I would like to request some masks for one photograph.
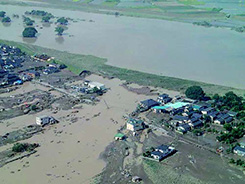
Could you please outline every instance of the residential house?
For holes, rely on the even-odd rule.
[[[207,108],[201,110],[201,112],[203,115],[207,115],[209,113],[213,112],[215,109],[211,107],[207,107]]]
[[[175,115],[181,113],[185,112],[184,111],[184,107],[182,107],[175,109],[171,109],[170,111],[170,115]]]
[[[0,78],[2,78],[9,73],[8,72],[8,71],[1,69],[0,70]]]
[[[27,73],[22,73],[18,76],[20,77],[22,81],[28,81],[32,80],[32,77],[31,76],[26,74]]]
[[[193,108],[189,106],[190,107],[185,107],[184,112],[181,114],[184,116],[190,117],[194,112],[194,109]]]
[[[219,114],[219,112],[217,111],[211,111],[213,112],[209,112],[207,115],[210,117],[211,121],[214,121],[217,117]]]
[[[159,98],[158,96],[157,101],[161,104],[165,104],[171,102],[172,98],[168,96],[170,95],[167,94],[161,94],[163,95],[159,95]]]
[[[156,101],[152,99],[146,99],[148,100],[141,101],[139,105],[141,105],[139,106],[145,110],[147,110],[155,106],[159,105],[160,104]]]
[[[191,118],[195,118],[200,119],[202,118],[202,114],[197,113],[193,113],[191,116]]]
[[[174,96],[173,100],[174,102],[181,101],[182,100],[182,96],[178,95]]]
[[[237,112],[229,111],[226,113],[232,117],[236,117],[238,113]]]
[[[7,74],[9,75],[5,76],[5,80],[8,84],[12,84],[16,81],[21,79],[18,77],[18,75],[11,73],[13,74]]]
[[[164,145],[162,145],[156,148],[155,149],[152,153],[151,151],[151,157],[152,157],[156,160],[160,161],[169,156],[175,152],[175,148],[174,148],[170,146]]]
[[[245,156],[245,148],[244,147],[236,146],[233,150],[233,152],[240,156]]]
[[[176,115],[172,117],[172,120],[174,120],[178,122],[180,124],[187,123],[189,119],[188,117],[179,115]]]
[[[233,122],[233,118],[227,114],[223,113],[220,113],[214,121],[214,123],[221,125],[225,124],[226,123],[230,123],[232,120]]]
[[[104,84],[97,82],[89,82],[88,85],[88,87],[94,89],[92,88],[96,88],[100,90],[105,90],[106,88]]]
[[[129,118],[127,121],[126,126],[128,130],[135,132],[141,130],[143,130],[145,127],[145,125],[143,121],[138,119]]]
[[[189,125],[190,125],[192,129],[199,128],[203,126],[203,122],[199,120],[198,121],[190,122]]]
[[[34,71],[35,70],[26,72],[26,74],[33,78],[40,77],[40,72]]]
[[[184,134],[191,130],[191,126],[187,123],[183,124],[182,124],[177,127],[177,132],[182,133],[180,134]]]
[[[123,140],[127,137],[122,133],[117,133],[114,137],[115,140]]]
[[[42,126],[48,125],[49,124],[53,124],[58,122],[56,119],[51,116],[47,116],[46,115],[42,116],[36,117],[36,124]]]
[[[47,68],[43,71],[43,74],[47,75],[52,73],[56,73],[60,71],[59,68],[51,66]]]

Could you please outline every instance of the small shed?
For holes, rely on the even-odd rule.
[[[115,140],[123,140],[127,137],[122,133],[117,133],[114,137]]]

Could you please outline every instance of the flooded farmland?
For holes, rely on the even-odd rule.
[[[162,75],[187,79],[241,88],[245,89],[245,63],[244,58],[245,38],[245,34],[221,28],[207,28],[184,23],[175,22],[160,20],[152,20],[141,18],[121,17],[117,17],[110,15],[95,14],[75,11],[41,8],[41,9],[49,12],[56,16],[68,16],[78,22],[70,22],[64,36],[59,38],[54,31],[56,24],[46,25],[42,25],[41,19],[35,19],[37,27],[39,33],[37,39],[23,39],[21,35],[24,27],[22,18],[13,18],[12,14],[23,15],[25,11],[29,11],[38,8],[4,5],[0,5],[0,10],[4,10],[12,19],[12,23],[9,25],[0,24],[0,39],[29,43],[44,47],[81,54],[89,54],[108,59],[108,64],[120,67]]]

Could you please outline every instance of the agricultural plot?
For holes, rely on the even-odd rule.
[[[106,1],[104,0],[94,0],[89,3],[89,4],[100,5]]]
[[[152,4],[144,0],[120,0],[120,3],[116,6],[121,7],[130,7],[128,8],[133,7],[147,7],[152,5]]]
[[[196,7],[205,8],[220,8],[224,9],[221,11],[223,12],[236,15],[237,14],[244,14],[245,12],[245,0],[212,0],[202,0],[203,4],[195,5]]]

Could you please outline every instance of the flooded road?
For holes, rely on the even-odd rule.
[[[59,37],[54,33],[55,24],[42,26],[41,19],[35,19],[39,34],[37,39],[26,40],[22,38],[21,34],[24,28],[21,15],[19,19],[12,18],[13,13],[23,15],[25,11],[29,11],[37,8],[6,5],[0,5],[0,10],[6,11],[13,21],[10,25],[6,25],[0,24],[0,39],[29,43],[44,47],[81,54],[89,54],[108,59],[108,64],[120,67],[156,74],[200,81],[245,89],[245,55],[244,51],[245,45],[245,34],[221,28],[207,28],[184,23],[150,19],[125,17],[119,17],[74,11],[42,8],[40,10],[45,10],[56,16],[64,16],[72,18],[79,22],[71,22],[63,37]]]

